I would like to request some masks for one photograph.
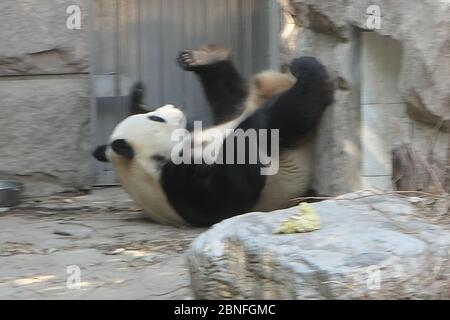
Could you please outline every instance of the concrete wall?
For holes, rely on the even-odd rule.
[[[446,1],[402,0],[397,1],[381,0],[277,0],[283,4],[286,13],[294,23],[295,27],[289,24],[283,37],[283,56],[287,58],[299,55],[313,55],[319,58],[327,67],[336,82],[336,102],[333,107],[327,110],[321,122],[316,153],[316,166],[315,188],[321,194],[339,194],[363,187],[361,176],[365,174],[363,164],[364,152],[362,132],[364,118],[361,113],[361,61],[361,30],[368,29],[368,18],[367,10],[370,5],[377,5],[381,10],[381,27],[372,31],[379,35],[389,37],[399,42],[402,48],[401,66],[397,83],[392,84],[406,106],[406,112],[398,118],[415,124],[411,136],[412,144],[421,156],[428,156],[443,169],[442,180],[449,176],[446,166],[450,164],[448,157],[450,124],[450,32],[450,4]],[[387,137],[386,145],[390,146],[402,141],[404,136],[401,132]],[[391,117],[386,117],[387,125],[395,124]]]
[[[66,190],[71,190],[89,187],[91,183],[90,136],[90,93],[87,14],[89,9],[90,0],[57,0],[45,1],[23,0],[1,0],[0,5],[0,179],[11,178],[25,181],[28,194],[43,195]],[[66,10],[69,5],[79,5],[82,13],[81,30],[69,30],[66,26],[67,17]]]
[[[400,42],[396,41],[389,37],[384,37],[374,32],[361,32],[360,52],[361,96],[360,100],[361,110],[361,147],[362,159],[361,168],[362,188],[377,188],[383,190],[392,190],[392,177],[393,173],[392,158],[392,149],[396,143],[410,142],[412,137],[412,125],[406,114],[405,104],[398,88],[398,84],[401,67],[402,48]]]

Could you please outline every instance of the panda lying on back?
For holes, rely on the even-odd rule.
[[[312,149],[314,129],[323,111],[333,100],[333,87],[324,68],[314,57],[301,57],[293,60],[290,65],[291,76],[269,70],[255,75],[248,86],[230,61],[229,50],[216,46],[207,46],[196,50],[185,50],[179,54],[179,63],[183,69],[197,73],[211,107],[215,125],[199,134],[186,131],[186,116],[181,110],[171,105],[164,106],[152,112],[132,115],[118,124],[111,136],[108,145],[99,146],[93,154],[98,161],[110,161],[122,185],[136,202],[155,221],[163,224],[208,226],[230,217],[252,211],[270,211],[293,206],[292,199],[302,196],[309,188],[313,168]],[[209,161],[187,161],[180,163],[174,160],[174,155],[186,157],[181,150],[188,146],[188,158],[194,159],[196,153],[194,149],[199,145],[207,149],[212,145],[219,150]],[[245,144],[237,145],[235,133],[250,130],[267,130],[269,143],[263,143],[262,138],[246,140]],[[269,166],[262,155],[270,155],[271,165],[279,168],[275,175],[262,175],[263,170]],[[244,164],[235,163],[241,151],[245,153]],[[278,135],[277,146],[270,142],[270,137],[275,131]],[[258,149],[256,161],[250,161],[250,154]],[[216,161],[231,156],[233,163]],[[181,133],[181,140],[173,139],[174,132]],[[209,139],[221,133],[223,139]]]

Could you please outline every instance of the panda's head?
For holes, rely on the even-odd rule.
[[[98,160],[104,162],[121,162],[126,163],[131,161],[141,163],[147,170],[152,170],[152,168],[147,168],[148,164],[161,162],[169,159],[172,149],[178,141],[173,138],[173,133],[178,129],[185,129],[186,125],[186,118],[183,112],[179,109],[172,105],[166,105],[154,111],[143,114],[137,114],[128,117],[118,124],[111,135],[107,145],[98,146],[92,155]]]

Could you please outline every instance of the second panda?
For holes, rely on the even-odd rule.
[[[333,102],[333,88],[325,69],[314,57],[301,57],[293,60],[290,65],[291,75],[268,71],[255,75],[249,85],[245,82],[231,61],[229,51],[218,46],[208,46],[195,50],[185,50],[179,54],[179,63],[185,70],[195,72],[201,81],[212,111],[214,126],[198,134],[182,130],[187,128],[186,115],[179,109],[170,105],[164,106],[152,112],[132,115],[118,124],[106,145],[98,146],[93,155],[100,161],[110,161],[122,185],[139,206],[155,221],[162,224],[208,226],[230,217],[252,211],[270,211],[294,205],[293,199],[303,196],[310,186],[313,167],[311,135],[324,109]],[[236,137],[231,133],[250,130],[277,130],[279,154],[271,159],[279,169],[275,175],[263,175],[261,170],[268,166],[258,157],[256,162],[249,162],[247,156],[244,163],[220,163],[213,160],[206,163],[193,161],[179,163],[173,160],[173,150],[180,145],[173,138],[174,131],[181,130],[183,143],[191,146],[191,158],[195,157],[195,144],[206,148],[210,143],[210,132],[224,132],[222,140],[214,140],[222,157],[232,154],[235,159],[237,148],[230,148],[228,142]],[[257,148],[270,157],[275,149],[272,145],[262,147],[260,139],[244,143],[243,150],[248,155]]]

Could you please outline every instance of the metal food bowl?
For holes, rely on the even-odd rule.
[[[0,180],[0,207],[10,207],[18,205],[21,201],[22,198],[22,194],[24,190],[24,185],[20,182],[8,180]]]

